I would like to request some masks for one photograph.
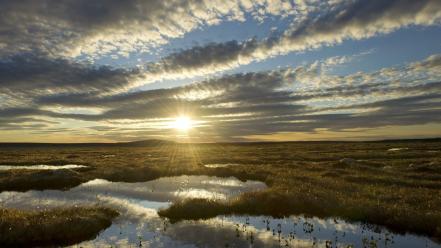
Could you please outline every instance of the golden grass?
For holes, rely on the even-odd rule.
[[[92,147],[10,148],[0,151],[0,164],[11,162],[26,164],[36,162],[66,161],[67,163],[86,164],[91,167],[87,170],[77,170],[78,174],[73,174],[75,185],[95,178],[129,182],[150,180],[163,176],[184,175],[208,175],[225,177],[234,176],[242,180],[254,179],[263,181],[270,187],[264,191],[245,194],[229,202],[215,202],[203,200],[193,200],[176,203],[168,209],[160,211],[161,215],[169,217],[174,220],[211,217],[220,214],[248,214],[282,216],[293,214],[304,214],[325,217],[338,216],[350,221],[363,221],[386,226],[396,231],[403,232],[409,231],[441,239],[441,142],[408,142],[329,142],[249,144],[181,144],[152,147]],[[35,188],[38,183],[26,184],[25,177],[34,178],[33,173],[22,177],[12,172],[0,173],[0,191],[9,190],[14,187],[26,190]],[[73,187],[72,181],[54,179],[53,183],[44,187],[61,189]],[[232,163],[240,165],[224,168],[205,168],[203,164]],[[405,147],[410,149],[392,152],[387,150],[396,147]],[[116,156],[104,157],[109,154]]]
[[[24,211],[12,209],[0,209],[0,246],[5,247],[40,246],[49,245],[53,246],[68,245],[74,244],[81,241],[92,239],[102,230],[111,225],[112,219],[119,214],[115,211],[107,208],[97,207],[74,207],[70,208],[36,211]]]

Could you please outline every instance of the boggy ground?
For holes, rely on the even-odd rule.
[[[117,216],[117,212],[111,209],[95,206],[97,207],[75,207],[64,209],[56,209],[40,211],[24,211],[9,209],[0,209],[0,243],[1,247],[17,247],[40,246],[71,245],[89,239],[94,238],[101,230],[110,226],[113,218]]]
[[[70,146],[6,146],[0,152],[0,164],[18,165],[41,164],[81,164],[90,166],[82,169],[63,171],[0,171],[0,191],[13,190],[24,191],[32,189],[66,189],[95,178],[131,182],[151,180],[163,176],[192,175],[234,176],[242,180],[250,179],[263,181],[269,186],[268,190],[244,194],[229,202],[215,202],[204,200],[192,200],[176,203],[168,209],[160,211],[160,215],[168,217],[173,221],[211,217],[220,214],[248,214],[280,216],[295,214],[303,214],[324,217],[336,216],[351,221],[363,221],[386,226],[398,232],[412,232],[440,239],[441,235],[441,141],[430,141],[372,142],[307,142],[285,143],[221,144],[180,144],[164,143],[152,146],[138,147],[116,146],[88,146],[84,145]],[[205,168],[205,164],[234,164],[224,168]],[[388,150],[394,148],[406,148],[399,150]]]

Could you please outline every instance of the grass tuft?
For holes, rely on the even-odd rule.
[[[93,239],[102,230],[110,226],[113,220],[119,214],[115,211],[107,208],[99,207],[74,207],[68,208],[39,211],[24,211],[12,209],[0,209],[0,247],[47,246],[60,246],[71,245],[86,240]]]

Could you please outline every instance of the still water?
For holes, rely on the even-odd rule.
[[[53,190],[20,192],[4,192],[0,194],[0,203],[5,207],[25,209],[44,209],[63,206],[98,204],[115,208],[119,210],[121,214],[110,227],[103,231],[93,240],[83,242],[72,247],[235,247],[420,247],[441,247],[427,238],[409,234],[405,235],[394,234],[383,228],[359,223],[348,223],[339,219],[333,219],[307,218],[303,216],[293,216],[281,219],[264,216],[219,216],[208,220],[190,221],[184,221],[172,224],[166,219],[159,217],[157,213],[158,209],[168,207],[173,201],[188,198],[200,198],[226,200],[246,192],[266,189],[265,183],[254,181],[242,182],[235,178],[225,178],[202,176],[180,176],[178,177],[166,177],[147,182],[135,183],[112,182],[100,179],[96,179],[80,185],[68,191]]]
[[[70,164],[64,165],[48,165],[40,164],[38,165],[0,165],[0,171],[11,170],[59,170],[72,169],[83,168],[87,168],[87,166],[83,165]]]

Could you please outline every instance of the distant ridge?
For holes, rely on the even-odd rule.
[[[153,146],[169,144],[174,144],[177,142],[172,141],[156,139],[151,139],[147,140],[143,140],[127,142],[105,143],[43,143],[25,142],[21,143],[17,142],[2,142],[0,143],[0,147],[15,146],[21,147],[44,146],[74,146],[72,147],[79,146],[106,146],[129,147],[134,147]]]
[[[441,137],[438,137],[434,138],[419,138],[411,139],[413,138],[399,139],[395,139],[373,140],[308,140],[300,141],[302,140],[296,141],[256,141],[234,142],[218,142],[216,143],[223,144],[261,144],[284,143],[383,143],[406,142],[441,142]]]
[[[150,139],[148,140],[143,140],[126,142],[104,143],[44,143],[22,142],[23,143],[15,142],[0,142],[0,147],[29,147],[46,146],[50,147],[57,146],[66,146],[77,147],[86,146],[91,147],[95,146],[108,147],[145,147],[152,146],[165,145],[178,144],[178,142],[168,140],[154,139]],[[240,145],[255,144],[270,144],[277,143],[275,144],[286,143],[382,143],[405,142],[441,142],[441,136],[436,138],[426,138],[404,139],[393,139],[357,141],[331,140],[309,141],[259,141],[219,142],[197,143],[195,144],[236,144]]]
[[[177,142],[172,141],[156,139],[151,139],[149,140],[142,140],[138,141],[126,142],[115,143],[116,145],[129,146],[147,146],[163,144],[173,144]]]
[[[406,139],[389,139],[381,140],[371,141],[374,142],[408,142],[441,142],[441,137],[436,137],[438,138],[424,138]]]

